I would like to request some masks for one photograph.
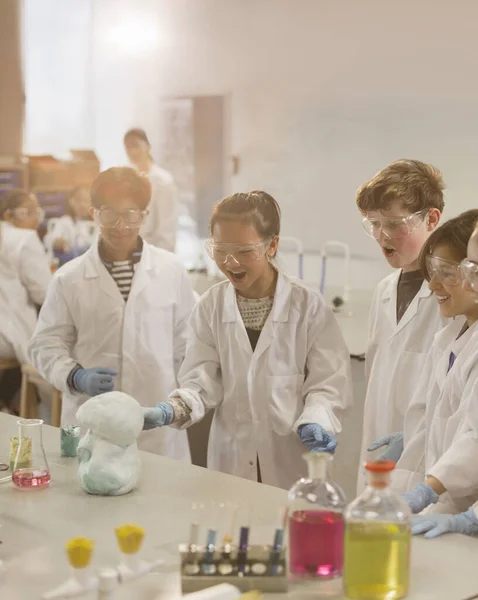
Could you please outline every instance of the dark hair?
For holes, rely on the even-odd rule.
[[[371,180],[360,187],[356,195],[356,202],[359,209],[363,214],[372,210],[385,210],[389,209],[393,201],[399,201],[403,207],[413,213],[428,209],[436,208],[442,212],[444,207],[444,184],[441,173],[438,169],[429,164],[424,163],[417,160],[401,159],[390,164],[374,176]]]
[[[83,184],[76,186],[68,193],[67,200],[65,208],[65,214],[70,216],[73,218],[76,216],[70,202],[81,190],[85,190],[89,195],[90,191],[88,186]]]
[[[92,207],[100,208],[106,201],[118,199],[122,197],[127,197],[133,200],[139,208],[144,209],[148,206],[152,194],[151,184],[148,178],[139,174],[135,169],[128,167],[113,167],[99,174],[93,182],[90,190]]]
[[[31,197],[31,192],[23,189],[13,189],[4,194],[0,199],[0,220],[4,220],[4,215],[7,210],[13,210],[21,206],[23,202]]]
[[[467,248],[469,240],[474,231],[478,221],[478,209],[473,209],[463,213],[458,216],[447,221],[442,225],[433,231],[425,243],[420,254],[419,261],[421,271],[426,279],[430,280],[427,270],[426,260],[427,256],[432,256],[437,246],[444,245],[448,247],[450,251],[454,256],[457,262],[461,262],[467,255]]]
[[[123,139],[125,144],[126,142],[128,137],[135,137],[145,142],[150,146],[151,145],[148,138],[146,132],[142,129],[138,128],[134,128],[129,130],[125,133],[125,134]]]
[[[221,220],[238,220],[250,223],[254,228],[264,239],[280,235],[280,227],[281,213],[280,208],[276,200],[266,192],[258,190],[254,190],[246,193],[237,193],[227,196],[215,205],[210,220],[210,234],[212,237],[214,227],[217,222]]]

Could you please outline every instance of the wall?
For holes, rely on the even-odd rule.
[[[462,0],[449,3],[432,0],[403,0],[399,3],[368,0],[137,0],[134,4],[126,0],[89,0],[83,4],[93,6],[94,40],[87,43],[83,17],[70,35],[50,28],[47,37],[59,75],[47,106],[43,66],[36,60],[39,71],[28,83],[28,106],[35,106],[37,119],[42,116],[43,137],[39,136],[31,119],[27,124],[28,146],[47,150],[48,132],[60,128],[62,133],[96,147],[106,167],[125,160],[121,143],[123,131],[132,125],[145,126],[156,144],[159,102],[164,96],[231,95],[232,151],[240,157],[240,172],[231,179],[233,190],[263,187],[278,197],[284,212],[284,233],[301,238],[307,249],[317,250],[327,238],[347,240],[358,257],[377,257],[376,247],[362,232],[353,194],[360,184],[390,160],[406,156],[431,161],[442,168],[448,187],[448,217],[475,205],[475,176],[478,154],[477,81],[474,75],[478,50],[475,28],[478,17],[478,3]],[[66,12],[87,10],[61,0],[41,2],[43,11],[53,8],[68,22]],[[63,73],[59,64],[61,53],[74,58],[78,73]],[[85,81],[91,82],[91,111],[79,107],[85,92]],[[92,57],[85,76],[84,58],[89,50]],[[34,21],[29,30],[42,28],[42,21]],[[27,16],[37,2],[27,0]],[[76,100],[68,107],[73,87]]]

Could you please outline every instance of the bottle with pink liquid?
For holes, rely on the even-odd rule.
[[[303,456],[308,464],[308,477],[298,480],[289,491],[288,520],[289,544],[289,572],[292,580],[311,579],[330,579],[342,576],[344,523],[342,514],[346,504],[344,493],[338,485],[327,480],[327,462],[332,460],[332,455],[325,453],[309,452]]]
[[[42,434],[42,430],[43,420],[37,419],[18,419],[18,428],[17,448],[13,467],[12,480],[13,484],[18,488],[23,490],[44,488],[49,486],[51,477],[49,467],[43,445]]]

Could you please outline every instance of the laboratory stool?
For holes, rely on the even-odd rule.
[[[22,380],[20,404],[20,416],[24,418],[38,418],[38,402],[36,390],[43,390],[51,394],[51,425],[59,428],[61,419],[62,396],[61,392],[56,389],[42,378],[38,372],[32,365],[24,364],[22,367]]]

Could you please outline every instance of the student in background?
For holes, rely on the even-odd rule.
[[[335,437],[341,430],[341,416],[352,403],[349,353],[333,314],[318,291],[280,272],[274,264],[280,233],[280,210],[276,201],[264,191],[233,194],[216,204],[211,219],[208,253],[228,279],[205,292],[193,311],[189,328],[186,355],[179,376],[180,386],[155,408],[145,410],[145,429],[172,424],[176,428],[185,428],[202,419],[208,410],[215,409],[209,442],[207,465],[212,469],[287,489],[307,470],[302,456],[306,450],[334,453],[337,443]]]
[[[444,185],[440,171],[432,166],[416,160],[399,160],[386,167],[358,190],[356,201],[363,218],[362,223],[367,233],[376,240],[385,259],[396,271],[379,283],[374,296],[370,314],[368,347],[366,355],[366,374],[368,381],[365,404],[360,465],[370,458],[368,452],[387,445],[382,457],[397,460],[403,447],[404,419],[418,379],[422,373],[426,356],[435,335],[447,322],[440,314],[439,307],[420,270],[419,255],[426,240],[438,225],[444,205],[443,189]],[[413,464],[408,472],[404,463],[404,472],[394,474],[394,480],[401,479],[403,486],[400,491],[406,492],[418,481]],[[359,470],[358,491],[362,491],[365,484],[362,469]]]
[[[63,425],[75,424],[77,408],[88,398],[114,389],[134,396],[143,407],[152,406],[158,394],[166,396],[177,384],[177,375],[184,357],[187,325],[195,300],[187,272],[175,255],[149,245],[139,234],[151,196],[150,182],[130,167],[110,169],[100,174],[92,184],[91,193],[92,206],[91,213],[100,228],[99,240],[84,254],[66,264],[56,273],[39,316],[38,324],[29,349],[30,358],[42,376],[63,393],[61,421]],[[167,429],[161,432],[144,432],[138,441],[141,449],[173,458],[190,460],[187,432]]]
[[[141,230],[141,235],[149,244],[174,252],[175,250],[179,214],[178,193],[171,174],[154,163],[151,154],[151,146],[144,130],[140,129],[131,129],[124,135],[124,143],[127,154],[130,161],[138,171],[148,177],[152,186],[152,194],[150,203],[148,207],[149,213]]]
[[[43,304],[48,286],[52,278],[50,264],[45,249],[38,236],[37,231],[44,217],[43,211],[40,207],[36,196],[24,190],[12,190],[0,198],[0,225],[3,250],[16,270],[21,282],[27,291],[30,302],[38,306]]]
[[[53,254],[62,258],[64,262],[82,254],[87,250],[96,239],[98,234],[98,228],[95,222],[91,219],[90,214],[91,202],[89,188],[85,186],[78,186],[72,190],[68,197],[66,214],[59,218],[50,220],[48,224],[48,231],[43,241],[48,250]]]

